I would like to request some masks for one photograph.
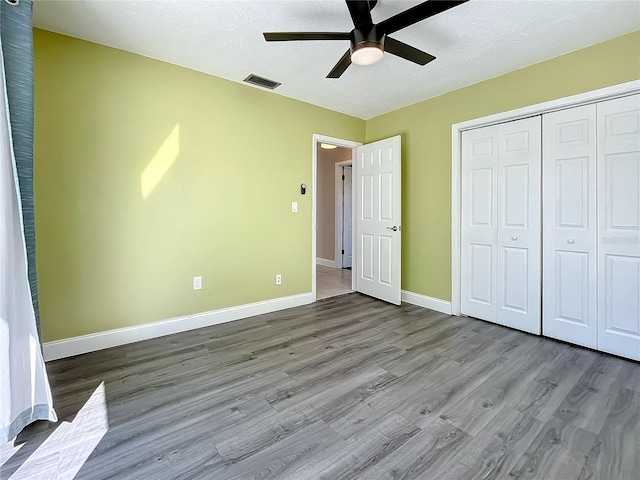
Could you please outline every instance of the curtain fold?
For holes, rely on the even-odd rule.
[[[41,349],[29,273],[28,250],[25,238],[29,235],[33,241],[32,146],[33,124],[33,98],[31,12],[31,0],[23,0],[17,5],[10,5],[0,0],[0,230],[0,442],[10,441],[27,425],[36,420],[57,421]],[[12,33],[13,29],[23,33],[18,40]],[[23,203],[31,210],[25,211]],[[9,82],[9,70],[13,79]],[[9,49],[9,57],[4,56]]]
[[[2,38],[6,87],[11,118],[11,131],[22,206],[22,213],[27,253],[29,280],[36,319],[36,324],[40,335],[40,321],[36,269],[35,221],[33,187],[33,151],[34,117],[33,57],[32,0],[22,0],[13,6],[3,0],[1,7],[0,34]]]

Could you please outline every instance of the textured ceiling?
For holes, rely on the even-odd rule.
[[[435,55],[437,59],[425,66],[419,66],[388,54],[377,64],[370,66],[351,65],[340,79],[325,79],[327,74],[348,48],[349,41],[318,41],[266,43],[261,34],[265,31],[350,31],[353,27],[344,0],[211,0],[113,1],[99,0],[71,1],[37,0],[34,4],[34,26],[147,56],[238,82],[253,73],[282,83],[276,93],[365,119],[468,85],[640,29],[640,2],[636,0],[474,0],[395,33],[393,37]],[[371,15],[376,23],[421,2],[405,0],[380,0]]]

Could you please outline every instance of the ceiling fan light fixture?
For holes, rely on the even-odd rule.
[[[377,43],[361,43],[361,44],[354,46],[351,51],[351,60],[354,64],[361,65],[371,65],[380,61],[383,57],[383,49],[381,45]]]
[[[371,65],[381,60],[384,53],[384,43],[385,37],[383,34],[379,34],[375,25],[373,25],[367,29],[355,28],[350,34],[351,45],[350,50],[350,59],[352,63],[359,65]]]
[[[378,0],[346,0],[347,7],[355,28],[349,32],[264,32],[265,41],[335,40],[340,41],[350,39],[350,48],[342,56],[329,73],[326,78],[336,79],[340,77],[352,63],[360,65],[371,65],[381,60],[386,52],[422,66],[434,60],[435,56],[388,36],[389,35],[469,1],[469,0],[438,1],[434,0],[425,0],[378,23],[374,23],[371,14],[372,9],[377,5]]]

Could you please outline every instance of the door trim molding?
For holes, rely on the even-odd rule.
[[[538,115],[624,96],[640,93],[640,80],[632,81],[579,94],[560,98],[512,110],[453,124],[451,128],[452,171],[451,224],[451,256],[452,260],[451,267],[452,290],[451,313],[459,316],[461,299],[460,288],[461,280],[460,276],[461,218],[461,144],[463,131]]]
[[[335,211],[334,219],[335,223],[335,246],[334,259],[335,268],[343,268],[343,259],[340,246],[341,246],[343,231],[343,215],[342,202],[344,193],[342,181],[342,167],[352,165],[352,160],[348,160],[335,163],[335,205],[334,203]]]
[[[312,136],[312,186],[311,190],[312,200],[312,211],[311,232],[312,240],[311,263],[311,286],[312,302],[317,302],[316,267],[317,243],[317,165],[318,161],[317,156],[317,145],[320,143],[327,143],[336,145],[340,147],[348,148],[352,149],[352,160],[355,156],[353,150],[362,145],[362,143],[328,136],[315,133]],[[356,279],[355,264],[352,267],[352,290],[355,290],[355,277]],[[355,161],[352,165],[353,170],[352,181],[355,179]],[[356,231],[354,226],[352,238],[355,239]],[[356,245],[352,244],[352,251],[355,251]]]

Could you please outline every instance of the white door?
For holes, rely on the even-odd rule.
[[[536,334],[541,334],[540,308],[541,250],[540,217],[541,213],[540,198],[541,156],[541,117],[538,116],[498,125],[498,144],[497,195],[498,199],[497,272],[497,322],[502,325]]]
[[[357,253],[355,269],[357,291],[397,305],[401,303],[401,158],[401,136],[396,136],[384,140],[361,146],[356,149],[356,211]]]
[[[496,303],[497,263],[497,200],[498,126],[491,126],[463,132],[462,137],[462,178],[461,273],[461,314],[495,322],[497,315]]]
[[[596,105],[588,105],[543,115],[543,135],[544,139],[543,168],[543,335],[596,349],[596,297],[595,293],[596,277],[596,195],[595,184],[596,162]]]
[[[540,169],[541,155],[540,116],[464,132],[462,138],[462,223],[461,280],[461,313],[532,333],[540,334]]]
[[[597,187],[598,191],[598,332],[597,339],[598,349],[640,361],[640,95],[635,95],[599,103],[597,107],[598,143]]]
[[[343,212],[342,216],[343,220],[343,226],[342,230],[343,234],[343,255],[342,264],[343,268],[352,266],[352,182],[352,166],[343,166]]]

